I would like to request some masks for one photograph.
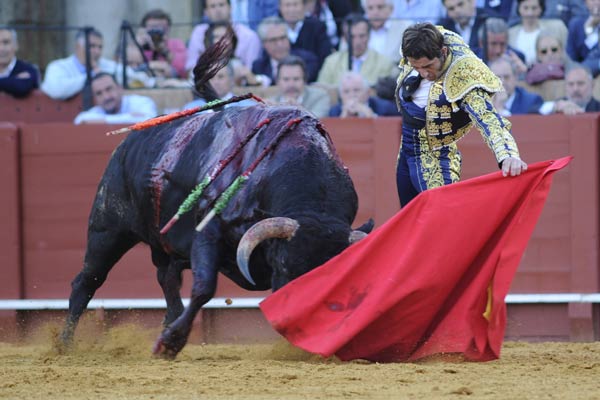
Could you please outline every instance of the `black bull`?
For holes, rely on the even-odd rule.
[[[355,233],[351,227],[357,211],[358,200],[351,178],[338,156],[328,135],[317,120],[296,108],[259,105],[247,108],[229,108],[217,113],[190,116],[170,123],[131,133],[114,152],[99,185],[89,220],[87,248],[82,271],[73,279],[67,320],[62,336],[64,345],[70,344],[79,318],[96,291],[103,283],[114,264],[138,242],[148,243],[167,305],[163,331],[155,347],[155,353],[172,358],[185,346],[196,313],[215,293],[219,270],[243,288],[251,290],[277,289],[328,260],[349,246]],[[206,189],[191,211],[185,215],[163,236],[159,232],[193,188],[222,160],[231,155],[256,125],[268,118],[271,122],[261,128]],[[225,209],[198,233],[194,228],[230,183],[256,161],[258,156],[279,136],[280,141],[257,166],[247,183],[231,200]],[[181,270],[192,267],[193,283],[190,304],[184,309],[180,296]],[[286,133],[284,125],[294,118],[301,118],[300,122]],[[239,270],[248,270],[256,285],[251,284]],[[254,225],[255,232],[242,240],[243,235]],[[369,231],[373,221],[358,229]],[[241,265],[238,269],[236,251],[241,255]]]

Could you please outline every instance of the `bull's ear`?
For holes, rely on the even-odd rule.
[[[352,244],[361,240],[367,236],[367,233],[364,232],[359,230],[353,230],[349,235],[349,243]]]

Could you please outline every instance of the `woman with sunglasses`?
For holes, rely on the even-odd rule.
[[[545,0],[517,0],[517,13],[522,21],[509,29],[509,45],[521,51],[525,56],[527,65],[531,65],[535,63],[536,59],[536,52],[535,43],[541,31],[546,30],[556,32],[561,39],[562,43],[566,42],[568,31],[564,23],[558,19],[542,19],[545,9]]]
[[[548,80],[557,80],[564,79],[565,70],[573,63],[565,52],[563,43],[560,38],[555,32],[549,31],[541,31],[535,43],[536,53],[536,61],[527,72],[525,80],[529,84],[533,85],[542,83]]]

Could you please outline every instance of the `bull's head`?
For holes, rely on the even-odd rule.
[[[249,261],[253,250],[264,240],[275,238],[292,240],[301,227],[299,222],[295,219],[283,217],[273,217],[261,221],[255,224],[243,235],[238,246],[237,253],[237,263],[241,273],[251,284],[256,285],[249,272]],[[360,240],[366,236],[368,231],[372,228],[373,222],[371,220],[361,228],[365,230],[351,230],[346,241],[341,245],[345,247],[335,246],[333,252],[339,252],[349,245]],[[322,263],[338,253],[328,254],[324,253]],[[312,239],[317,242],[321,242],[321,238],[313,237]],[[304,250],[310,251],[313,250],[309,247]],[[323,237],[322,240],[327,240],[327,237]],[[308,261],[309,255],[305,254]],[[310,265],[307,269],[311,269]],[[314,265],[313,268],[319,265]]]

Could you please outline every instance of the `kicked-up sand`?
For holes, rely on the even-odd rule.
[[[73,350],[61,356],[55,349],[58,326],[47,326],[44,333],[24,344],[0,343],[0,399],[226,399],[230,400],[269,399],[565,399],[600,399],[600,342],[586,343],[540,343],[506,342],[499,360],[481,363],[437,359],[413,363],[380,364],[363,361],[342,362],[334,358],[326,359],[297,350],[282,339],[272,344],[240,345],[187,345],[173,362],[152,357],[151,348],[157,332],[148,332],[131,324],[110,329],[106,334],[86,339],[85,334],[78,334]]]

